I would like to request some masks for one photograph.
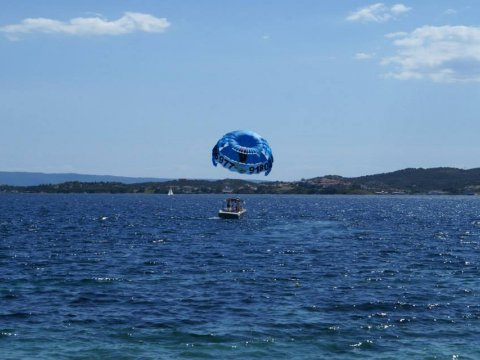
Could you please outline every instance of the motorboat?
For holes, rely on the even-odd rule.
[[[246,211],[247,210],[243,207],[244,203],[240,198],[227,198],[224,203],[224,204],[223,208],[219,210],[218,215],[220,218],[231,219],[239,219]]]

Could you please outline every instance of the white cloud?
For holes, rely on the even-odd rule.
[[[408,7],[403,4],[396,4],[391,7],[390,11],[395,14],[399,14],[407,12],[411,10],[412,9]]]
[[[404,32],[393,32],[395,33],[390,33],[385,35],[386,38],[396,38],[403,37],[408,35],[408,33]]]
[[[357,53],[354,55],[354,59],[359,60],[367,60],[371,59],[375,57],[375,54],[373,53],[369,53],[359,52],[361,53]]]
[[[449,9],[445,10],[443,14],[446,15],[453,15],[457,14],[457,11],[454,9]]]
[[[382,3],[377,3],[360,9],[350,14],[346,19],[349,21],[362,22],[362,23],[371,22],[381,23],[386,22],[395,18],[395,16],[409,11],[412,9],[402,4],[396,4],[390,7],[389,7]]]
[[[393,44],[397,49],[395,56],[382,59],[382,64],[392,68],[386,76],[398,79],[428,79],[439,82],[455,82],[480,81],[480,27],[458,26],[423,26],[410,33],[398,34],[392,38]]]
[[[158,18],[148,14],[133,12],[126,12],[122,17],[116,20],[109,21],[99,16],[91,17],[80,17],[71,19],[67,22],[45,18],[27,18],[17,24],[13,24],[0,27],[0,32],[3,32],[8,38],[13,40],[18,39],[21,34],[40,33],[52,34],[56,33],[80,36],[111,35],[120,35],[139,31],[148,32],[163,32],[171,25],[166,18]]]

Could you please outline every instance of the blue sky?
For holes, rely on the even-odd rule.
[[[395,2],[288,0],[222,0],[54,1],[0,1],[0,171],[69,172],[134,176],[205,178],[248,178],[211,165],[211,148],[224,133],[239,129],[251,129],[267,138],[273,150],[275,161],[268,179],[258,175],[255,179],[294,180],[330,174],[357,176],[414,167],[450,166],[464,168],[479,167],[478,139],[480,131],[480,3],[476,1],[415,1]]]

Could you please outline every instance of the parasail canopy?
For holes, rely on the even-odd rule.
[[[267,141],[255,132],[243,130],[239,130],[225,134],[212,149],[212,161],[214,166],[221,165],[228,170],[244,174],[258,174],[264,172],[267,176],[272,169],[273,161],[272,151]]]

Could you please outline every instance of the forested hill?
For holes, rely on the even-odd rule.
[[[70,181],[59,184],[53,184],[30,186],[22,186],[0,185],[0,192],[61,193],[149,193],[166,194],[171,187],[175,194],[197,194],[220,193],[253,194],[476,194],[480,194],[480,168],[466,170],[442,167],[426,169],[420,168],[411,168],[388,173],[349,178],[333,175],[295,181],[252,181],[231,179],[215,180],[182,179],[163,181],[155,181],[132,183],[101,181],[90,182]]]
[[[0,185],[25,186],[34,186],[44,184],[60,184],[66,182],[78,181],[79,182],[119,182],[127,184],[146,182],[160,182],[168,179],[154,178],[146,178],[105,175],[94,175],[70,173],[51,173],[29,172],[10,172],[0,171]]]
[[[366,176],[351,178],[351,182],[369,187],[384,187],[388,189],[399,189],[410,192],[422,192],[440,190],[438,191],[454,192],[466,188],[480,186],[480,168],[476,168],[467,170],[447,167],[440,167],[427,169],[421,168],[409,168],[392,172]]]

